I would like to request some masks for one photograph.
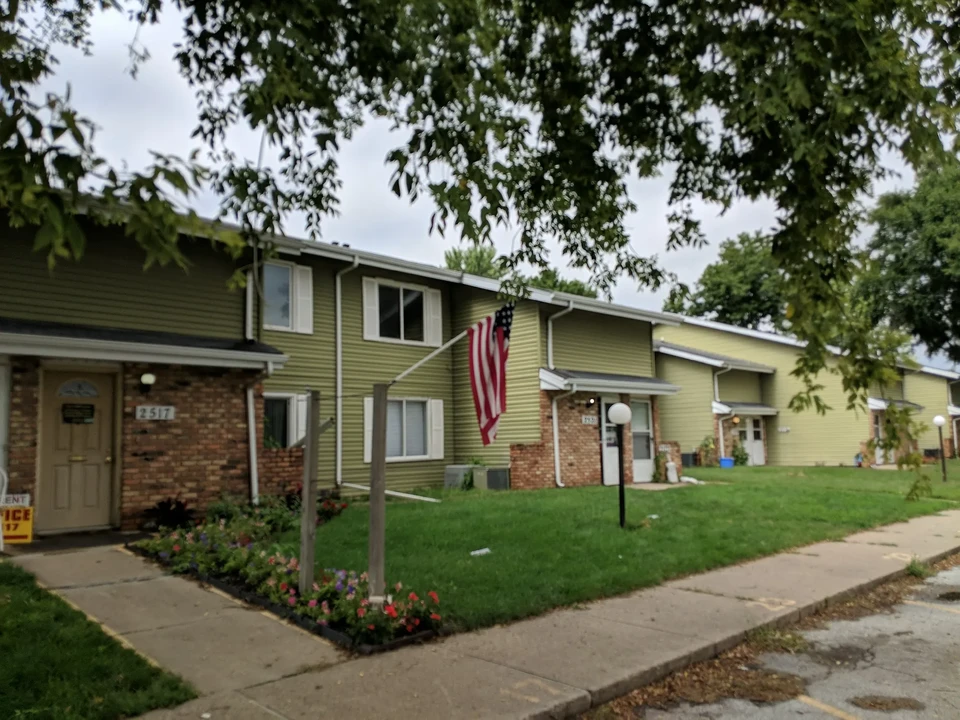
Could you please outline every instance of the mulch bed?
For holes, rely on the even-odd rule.
[[[306,631],[323,637],[352,652],[362,655],[368,655],[388,651],[415,644],[419,644],[436,636],[435,630],[429,630],[406,636],[384,643],[375,645],[357,643],[347,635],[328,626],[320,625],[312,618],[305,617],[250,590],[227,579],[190,571],[186,573],[177,573],[182,576],[192,578],[246,603],[263,609],[280,618],[297,626]],[[155,555],[135,545],[127,543],[126,549],[150,561],[165,567],[170,564]]]

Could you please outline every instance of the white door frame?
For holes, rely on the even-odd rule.
[[[760,466],[765,465],[766,461],[764,444],[765,426],[762,416],[740,416],[740,422],[736,427],[737,441],[746,451],[748,455],[748,466]],[[754,438],[755,422],[759,423],[760,435],[759,439]]]
[[[655,455],[652,408],[652,399],[648,397],[631,398],[630,405],[632,411],[636,404],[645,404],[647,409],[647,425],[649,437],[649,448],[648,459],[638,459],[636,451],[637,446],[633,420],[631,420],[631,440],[633,471],[633,483],[647,483],[653,481],[654,463]]]
[[[880,412],[874,411],[873,416],[873,436],[874,440],[881,441],[883,438],[883,418]],[[886,464],[886,451],[878,445],[875,448],[874,464],[879,465]]]
[[[617,447],[617,426],[609,421],[607,415],[610,405],[620,402],[619,396],[605,395],[600,397],[600,406],[601,425],[600,440],[602,459],[602,474],[601,481],[603,485],[608,486],[619,485],[619,471],[621,459]]]

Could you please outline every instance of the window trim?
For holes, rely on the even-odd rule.
[[[424,404],[424,437],[426,454],[413,456],[403,455],[385,457],[387,463],[400,462],[419,462],[431,459],[431,417],[430,398],[422,397],[406,397],[388,398],[388,405],[392,402],[399,402],[403,403],[401,414],[403,425],[401,429],[401,442],[404,452],[406,451],[406,402],[419,402]]]
[[[272,265],[286,268],[289,274],[290,281],[288,289],[289,295],[289,326],[283,326],[275,325],[266,323],[266,296],[265,279],[263,282],[264,287],[263,292],[263,329],[273,331],[288,332],[292,333],[296,331],[294,327],[294,319],[295,311],[294,306],[296,294],[295,281],[295,270],[296,264],[288,261],[271,260],[271,261],[264,263],[264,271],[261,276],[265,278],[266,271],[266,267]]]
[[[298,394],[289,392],[263,392],[264,406],[264,420],[266,415],[266,400],[270,399],[275,400],[285,400],[287,404],[287,433],[288,443],[285,447],[285,449],[293,446],[297,442],[296,421]],[[265,434],[264,436],[264,445],[265,443]]]
[[[378,277],[374,278],[377,292],[377,314],[376,341],[410,346],[433,347],[427,340],[428,335],[427,326],[429,320],[427,310],[427,294],[432,288],[428,286],[415,284]],[[399,338],[385,337],[380,334],[381,323],[379,298],[381,286],[386,286],[400,289],[400,303],[399,312],[401,337],[404,333],[403,290],[409,290],[420,291],[422,298],[423,330],[424,340],[408,340],[403,337]]]

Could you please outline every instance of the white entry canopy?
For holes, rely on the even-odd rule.
[[[723,402],[714,401],[712,404],[712,410],[714,414],[725,415],[764,416],[774,416],[778,414],[778,410],[774,407],[760,403],[727,401]]]
[[[545,390],[570,390],[580,392],[606,392],[645,395],[675,395],[681,388],[657,378],[572,370],[540,368],[540,389]]]

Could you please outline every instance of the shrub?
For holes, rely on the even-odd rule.
[[[143,521],[141,527],[146,530],[155,530],[161,528],[167,528],[172,529],[192,526],[194,522],[194,510],[188,507],[188,504],[177,496],[177,498],[170,498],[160,501],[143,512]]]
[[[739,443],[735,443],[732,448],[731,455],[734,461],[734,466],[746,466],[749,462],[749,454],[745,448]]]
[[[715,438],[708,434],[701,442],[698,449],[699,459],[701,466],[710,467],[717,465]]]

